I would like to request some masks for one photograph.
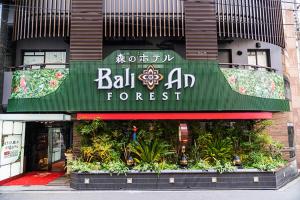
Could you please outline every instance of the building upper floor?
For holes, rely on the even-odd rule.
[[[203,1],[185,0],[94,0],[90,1],[52,0],[15,0],[14,11],[14,39],[17,40],[29,38],[46,37],[70,37],[71,21],[74,20],[75,26],[84,29],[87,18],[93,16],[93,23],[103,27],[103,33],[105,38],[131,37],[135,38],[140,37],[186,37],[186,29],[192,18],[202,17],[198,19],[198,26],[215,26],[219,38],[233,38],[254,39],[269,42],[284,47],[282,23],[281,5],[279,0],[207,0]],[[211,23],[212,18],[216,23]],[[82,22],[77,24],[78,20]]]
[[[201,1],[193,0],[91,0],[87,1],[75,0],[14,0],[12,6],[13,16],[13,40],[21,40],[31,38],[44,38],[55,37],[70,38],[71,54],[71,59],[103,59],[102,49],[104,40],[137,40],[151,38],[183,39],[186,44],[186,59],[207,59],[216,60],[218,55],[217,40],[247,39],[265,42],[284,47],[283,25],[280,0],[205,0]]]
[[[195,73],[204,80],[208,77],[214,78],[218,82],[222,82],[220,88],[226,85],[229,94],[236,95],[227,85],[229,83],[232,90],[244,95],[246,91],[254,91],[253,96],[262,97],[261,87],[271,92],[266,94],[270,98],[284,99],[284,91],[280,90],[277,97],[269,96],[277,88],[282,88],[283,84],[281,55],[284,45],[280,1],[249,0],[245,2],[237,0],[233,1],[228,0],[178,1],[169,0],[163,1],[152,0],[144,1],[123,1],[119,0],[109,1],[92,0],[86,1],[75,0],[71,1],[53,0],[45,1],[25,0],[16,2],[10,9],[11,17],[12,39],[14,43],[12,56],[15,66],[22,66],[16,69],[28,69],[33,68],[42,70],[23,70],[23,72],[14,72],[17,78],[18,73],[38,74],[41,76],[48,71],[42,68],[63,68],[67,78],[69,72],[66,66],[70,63],[70,78],[66,82],[79,80],[81,67],[89,68],[86,73],[91,73],[86,76],[94,85],[97,69],[101,63],[106,63],[114,70],[122,70],[123,68],[115,69],[118,53],[131,54],[125,58],[131,67],[141,73],[138,61],[133,63],[132,59],[136,59],[144,53],[154,56],[170,56],[177,60],[164,67],[182,66],[182,70],[188,70],[190,65],[195,66]],[[248,86],[248,74],[252,76],[251,90],[241,88],[229,73],[234,73],[233,77],[244,77],[238,79]],[[8,89],[7,95],[11,93],[13,83],[5,82]],[[58,70],[57,79],[63,81]],[[268,108],[267,110],[278,111],[284,109],[279,109]],[[245,110],[255,110],[255,107],[250,107]],[[258,82],[265,86],[256,87]],[[12,92],[16,94],[20,91],[16,89]],[[142,66],[148,66],[150,61]],[[48,89],[54,87],[54,85],[50,85]],[[210,76],[204,76],[206,72]],[[278,80],[278,86],[274,83]],[[40,90],[35,88],[31,91]],[[193,60],[198,60],[194,64]],[[200,73],[202,68],[204,73]],[[65,86],[68,91],[69,86]]]

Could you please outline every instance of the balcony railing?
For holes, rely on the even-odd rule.
[[[103,1],[102,10],[98,11],[103,13],[103,30],[104,37],[185,37],[185,9],[184,0],[99,0],[99,5]],[[267,42],[284,47],[283,25],[280,0],[215,0],[216,23],[218,38],[234,38],[253,39]],[[50,37],[70,37],[70,31],[72,0],[18,0],[15,5],[15,20],[13,38],[17,40],[29,38]],[[88,16],[94,12],[84,7],[79,10],[81,19]]]
[[[277,72],[277,70],[273,68],[264,66],[256,65],[245,64],[231,63],[219,63],[219,66],[225,68],[233,68],[240,69],[257,70],[262,70],[272,72]]]
[[[13,39],[16,40],[31,38],[48,37],[69,37],[70,33],[71,7],[71,0],[22,0],[18,1],[15,1],[15,21],[14,26]]]
[[[36,64],[32,64],[16,66],[6,67],[6,71],[24,70],[35,69],[51,68],[60,69],[60,68],[64,69],[69,67],[69,63],[38,63]]]
[[[104,16],[104,36],[107,37],[180,37],[184,36],[184,0],[111,0],[104,0],[103,10]]]

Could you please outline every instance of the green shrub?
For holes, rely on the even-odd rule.
[[[108,163],[104,163],[101,167],[102,170],[107,171],[111,173],[111,175],[114,173],[119,174],[117,175],[121,174],[125,174],[126,176],[126,174],[129,170],[129,169],[126,165],[122,160],[115,160],[117,161],[112,161]]]
[[[83,160],[87,162],[97,162],[106,163],[111,161],[117,158],[118,160],[120,157],[120,155],[115,151],[114,151],[112,142],[111,141],[107,136],[98,136],[92,139],[92,144],[89,146],[85,146],[81,147],[81,151]]]
[[[132,169],[142,172],[151,171],[157,172],[155,173],[160,173],[161,170],[158,163],[149,163],[141,162]]]
[[[215,166],[214,164],[213,169],[217,170],[217,172],[219,172],[221,174],[225,172],[231,172],[235,170],[237,168],[231,165],[233,164],[230,162],[226,162],[222,163],[222,162],[218,160],[215,162]]]
[[[147,163],[149,164],[162,162],[164,158],[168,155],[174,153],[169,150],[170,146],[166,143],[164,141],[160,141],[156,139],[152,141],[144,141],[134,142],[130,147],[133,157],[136,163]]]
[[[71,171],[76,172],[87,172],[95,170],[99,170],[100,169],[100,165],[96,163],[91,163],[85,162],[81,160],[73,160],[68,162],[68,167],[69,165],[71,167]]]
[[[212,167],[208,162],[203,160],[201,160],[197,161],[193,166],[192,164],[191,169],[200,170],[204,170],[211,169]]]
[[[253,152],[249,154],[247,162],[245,163],[245,167],[248,168],[254,168],[265,171],[269,171],[277,169],[284,166],[286,163],[286,161],[284,159],[280,158],[275,158],[273,159],[272,157],[261,152]]]
[[[216,138],[211,141],[209,141],[206,148],[202,150],[203,158],[205,160],[212,164],[220,160],[224,162],[229,161],[232,159],[233,149],[232,143],[230,139],[228,138]]]
[[[179,169],[179,166],[176,164],[171,164],[164,161],[160,163],[159,162],[158,166],[160,170],[175,170]]]

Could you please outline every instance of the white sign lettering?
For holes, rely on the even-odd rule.
[[[174,68],[167,74],[165,82],[163,85],[167,91],[164,91],[158,94],[154,92],[155,87],[159,85],[164,79],[164,75],[160,73],[159,69],[155,69],[154,65],[151,64],[139,74],[132,73],[129,68],[125,68],[123,73],[114,75],[112,74],[112,70],[109,68],[98,68],[98,78],[94,80],[98,83],[98,89],[101,90],[122,89],[129,88],[134,89],[136,85],[135,82],[136,79],[140,80],[142,84],[146,86],[149,90],[149,94],[145,94],[139,91],[135,91],[135,93],[131,93],[123,92],[118,94],[118,95],[113,92],[107,92],[106,100],[109,101],[116,98],[120,99],[122,101],[126,101],[129,99],[134,99],[137,101],[142,101],[146,100],[151,101],[156,101],[158,100],[167,101],[171,99],[178,101],[181,99],[181,94],[180,90],[184,88],[190,88],[194,87],[196,80],[195,76],[191,74],[185,74],[182,72],[182,68],[178,67]],[[126,62],[122,56],[123,55],[119,55],[117,61],[120,62]],[[149,58],[143,54],[140,59],[143,61]],[[172,60],[174,58],[168,56],[164,59],[168,60]],[[166,92],[172,89],[176,89],[176,92]],[[129,62],[136,60],[131,57]],[[154,58],[158,59],[159,57]]]
[[[142,55],[136,56],[131,55],[129,56],[125,56],[125,55],[121,53],[117,55],[116,59],[115,59],[117,64],[132,63],[140,62],[141,63],[164,63],[173,61],[175,57],[171,55],[167,54],[162,56],[158,54],[148,55],[144,53]]]
[[[98,71],[98,79],[95,79],[96,82],[98,82],[98,89],[122,89],[126,87],[135,88],[135,81],[136,77],[135,73],[130,73],[130,69],[128,68],[125,69],[125,78],[121,75],[116,75],[112,77],[111,70],[112,69],[106,68],[99,68]],[[190,87],[191,89],[195,84],[195,80],[196,82],[195,76],[191,74],[182,74],[182,69],[180,68],[175,68],[168,74],[168,78],[166,83],[164,85],[167,89],[171,89],[175,87],[177,90],[184,88]],[[145,80],[142,80],[147,82],[151,81],[151,83],[157,81],[152,77],[156,77],[151,75],[151,79],[148,73],[147,76],[139,76],[140,77],[145,77]]]

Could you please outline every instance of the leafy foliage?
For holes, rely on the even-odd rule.
[[[200,161],[195,162],[195,164],[191,166],[191,169],[200,170],[205,170],[213,168],[207,161],[203,160],[198,160]]]
[[[274,170],[280,167],[282,167],[287,163],[281,158],[273,158],[261,152],[251,152],[249,156],[246,164],[244,165],[248,168],[254,168],[266,171]]]
[[[112,174],[115,173],[119,175],[120,174],[125,174],[127,173],[129,169],[122,160],[118,160],[116,161],[112,161],[108,163],[104,163],[101,167],[102,170],[108,171]]]
[[[99,170],[100,169],[100,165],[96,163],[85,162],[79,159],[78,160],[68,161],[68,166],[72,167],[71,168],[71,171],[78,172],[87,172],[95,170]]]
[[[230,139],[228,138],[221,139],[217,138],[208,142],[206,148],[202,150],[204,160],[205,160],[211,163],[214,163],[219,160],[228,161],[232,158],[232,144]]]
[[[132,153],[133,153],[134,159],[136,163],[149,163],[149,164],[161,162],[167,155],[172,154],[172,153],[169,149],[170,146],[164,142],[163,142],[156,139],[152,141],[141,141],[133,143],[130,148]]]
[[[129,169],[126,165],[126,160],[130,155],[135,161],[133,169],[140,171],[153,171],[158,173],[162,170],[179,169],[178,161],[181,154],[180,147],[178,140],[178,122],[171,123],[154,121],[146,122],[139,121],[119,122],[114,122],[106,123],[100,120],[96,120],[91,122],[83,122],[78,128],[78,132],[81,136],[82,145],[81,152],[81,160],[74,164],[74,170],[81,171],[87,171],[97,169],[103,170],[118,174],[126,174]],[[287,162],[283,160],[281,152],[283,145],[273,140],[266,130],[271,125],[270,121],[245,121],[229,122],[225,121],[209,122],[201,122],[193,121],[189,123],[190,137],[190,141],[186,146],[186,154],[188,158],[188,168],[205,170],[210,169],[215,169],[220,173],[233,171],[236,167],[232,166],[232,157],[237,155],[241,158],[243,166],[247,168],[256,168],[262,170],[273,170],[282,166]],[[138,127],[138,131],[137,135],[138,141],[132,142],[132,129],[133,125]]]
[[[155,173],[160,173],[161,170],[158,163],[152,163],[154,162],[150,163],[141,162],[132,169],[142,172],[151,171],[157,172]]]
[[[114,151],[115,150],[111,147],[113,146],[110,140],[110,139],[105,136],[99,137],[101,136],[99,136],[92,139],[92,144],[91,146],[87,146],[81,147],[81,149],[83,160],[87,162],[96,161],[104,163],[111,161],[117,156],[118,158],[118,153]]]
[[[231,172],[235,170],[235,167],[231,165],[233,164],[231,162],[227,162],[223,163],[221,161],[217,160],[215,163],[215,166],[214,164],[213,169],[217,170],[217,172],[219,172],[221,174],[225,172]]]

